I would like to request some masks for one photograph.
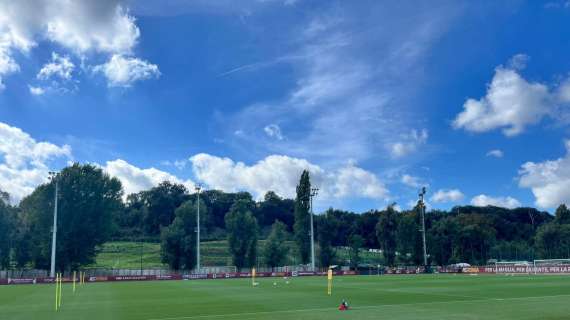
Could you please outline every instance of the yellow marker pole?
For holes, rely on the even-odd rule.
[[[256,270],[255,268],[252,268],[252,286],[255,286],[255,282]]]
[[[58,311],[59,289],[59,284],[58,280],[59,274],[56,274],[56,278],[54,279],[55,289],[56,287],[55,298],[55,311]]]
[[[327,276],[328,284],[328,288],[327,292],[329,296],[332,294],[332,287],[333,273],[332,269],[329,269],[328,272]]]
[[[73,293],[75,293],[76,289],[76,271],[74,271],[73,274]]]

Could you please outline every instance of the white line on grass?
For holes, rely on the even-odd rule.
[[[444,304],[455,303],[467,303],[491,301],[519,300],[553,298],[558,297],[568,297],[570,294],[564,294],[560,295],[537,296],[525,297],[499,298],[476,299],[470,300],[457,300],[434,302],[426,302],[410,303],[394,304],[372,305],[367,306],[351,307],[351,310],[373,309],[385,307],[407,307],[419,305]],[[326,308],[311,308],[303,309],[281,310],[269,311],[251,312],[224,314],[203,315],[185,316],[177,317],[157,318],[145,319],[148,320],[172,320],[195,319],[241,316],[249,316],[280,313],[291,313],[315,311],[331,311],[336,310],[336,308],[328,307]]]

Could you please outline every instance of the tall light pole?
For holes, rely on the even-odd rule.
[[[317,188],[311,188],[310,199],[310,224],[311,244],[311,267],[313,272],[315,269],[315,256],[314,239],[314,235],[313,208],[313,199],[318,193],[319,189]]]
[[[200,197],[201,185],[197,184],[195,187],[197,202],[197,211],[196,226],[197,224],[196,231],[196,263],[197,261],[196,268],[196,269],[199,273],[201,268],[200,263]]]
[[[426,188],[422,187],[419,194],[419,203],[420,211],[422,222],[422,226],[421,233],[422,231],[423,249],[423,253],[424,267],[427,267],[427,257],[426,238],[425,217],[425,209],[424,196],[426,192]]]
[[[55,277],[56,250],[57,229],[58,199],[58,173],[54,172],[49,172],[50,179],[55,182],[54,206],[53,222],[52,243],[51,258],[50,275],[51,279]]]

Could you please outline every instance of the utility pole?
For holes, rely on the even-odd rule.
[[[310,199],[310,223],[311,245],[311,270],[315,272],[315,255],[314,240],[314,236],[313,207],[313,199],[318,193],[319,189],[317,188],[311,188]]]
[[[199,274],[201,268],[200,263],[200,197],[201,185],[197,184],[195,187],[197,202],[197,211],[196,226],[197,224],[196,231],[196,237],[197,235],[196,242],[196,269]]]
[[[54,205],[53,222],[52,243],[50,273],[50,277],[53,278],[55,277],[56,249],[57,229],[57,225],[58,217],[57,219],[58,209],[58,173],[54,172],[49,172],[50,178],[55,184]]]
[[[419,203],[420,211],[422,222],[422,226],[421,233],[422,231],[423,249],[423,253],[424,267],[428,268],[427,267],[427,257],[426,238],[425,217],[425,209],[424,196],[426,192],[426,188],[422,187],[419,194]]]

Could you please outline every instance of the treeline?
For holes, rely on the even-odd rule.
[[[269,191],[261,201],[255,201],[248,192],[230,193],[214,190],[206,190],[197,195],[182,185],[166,182],[148,190],[126,196],[126,202],[120,181],[107,175],[96,166],[75,164],[64,169],[56,178],[59,187],[58,208],[57,270],[75,269],[93,263],[98,246],[111,239],[142,241],[160,241],[163,261],[174,269],[193,269],[196,265],[196,217],[199,200],[201,233],[201,241],[227,239],[234,265],[241,268],[257,265],[278,266],[284,264],[288,254],[295,254],[302,264],[310,263],[310,205],[311,187],[309,173],[304,171],[297,187],[295,199],[285,199]],[[484,264],[493,259],[504,260],[529,260],[543,258],[570,258],[570,211],[562,204],[553,216],[546,212],[530,208],[509,209],[489,206],[485,207],[459,206],[447,211],[432,210],[426,213],[427,250],[430,264],[445,265],[461,262]],[[345,247],[349,250],[350,266],[357,267],[360,262],[359,251],[363,249],[381,249],[384,265],[419,265],[423,263],[420,213],[417,207],[400,213],[390,206],[386,209],[357,213],[330,208],[314,217],[317,267],[340,263],[337,253],[339,247]],[[0,268],[28,268],[49,269],[55,186],[55,180],[39,186],[16,206],[10,206],[8,193],[0,193]],[[287,252],[286,240],[295,241],[296,247],[293,253]],[[263,247],[258,244],[258,239],[265,239]]]

